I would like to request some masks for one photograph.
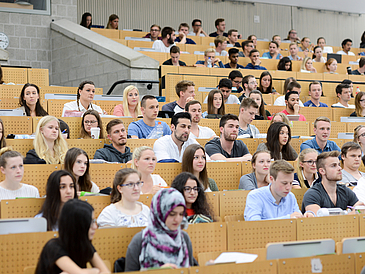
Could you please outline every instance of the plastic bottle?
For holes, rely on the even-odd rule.
[[[157,139],[163,136],[163,126],[161,122],[158,122],[156,126],[147,137],[149,139]]]
[[[357,94],[361,91],[359,87],[357,87],[356,91],[356,95]]]
[[[208,68],[212,68],[212,61],[210,56],[207,61],[207,66]]]

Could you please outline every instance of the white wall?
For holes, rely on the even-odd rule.
[[[227,31],[231,28],[237,28],[244,38],[251,34],[255,34],[259,37],[270,39],[275,33],[285,38],[289,30],[293,27],[298,31],[299,37],[308,36],[314,43],[319,36],[325,36],[329,45],[340,46],[342,39],[351,38],[354,42],[354,46],[359,47],[360,37],[364,30],[365,16],[351,15],[328,11],[321,13],[317,10],[293,7],[282,5],[259,3],[253,4],[242,2],[217,2],[213,0],[160,0],[156,1],[148,0],[110,0],[106,1],[94,0],[78,0],[78,23],[83,13],[87,11],[93,14],[93,24],[106,25],[110,14],[115,13],[119,15],[120,29],[128,29],[137,28],[148,31],[153,22],[162,26],[171,26],[175,28],[182,22],[186,22],[190,25],[193,19],[198,18],[203,21],[203,27],[208,33],[215,30],[214,23],[215,19],[220,17],[225,18]],[[253,22],[253,15],[260,15],[260,24]]]

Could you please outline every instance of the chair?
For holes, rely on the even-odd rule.
[[[13,150],[17,151],[23,155],[24,156],[26,156],[26,154],[29,150],[33,149],[33,139],[7,139],[6,142],[7,146],[9,146],[13,148]]]
[[[208,176],[214,180],[217,184],[219,191],[226,190],[237,189],[240,177],[241,171],[241,162],[207,162],[207,168]]]
[[[215,219],[216,218],[220,216],[219,200],[220,192],[214,191],[216,192],[205,192],[206,197],[214,214]]]
[[[138,201],[144,204],[149,207],[150,207],[152,199],[154,195],[152,194],[141,194],[139,199]]]
[[[303,197],[305,193],[308,189],[304,188],[300,188],[302,189],[292,189],[291,192],[295,195],[300,211],[302,207],[302,205]]]
[[[128,139],[127,144],[128,147],[130,147],[132,153],[136,148],[137,148],[141,146],[148,146],[152,148],[153,148],[154,142],[157,140],[155,139]]]
[[[225,222],[232,222],[239,221],[237,222],[244,221],[244,217],[243,214],[239,214],[241,215],[233,215],[225,216],[224,219]]]
[[[227,250],[238,251],[243,249],[264,248],[268,242],[272,242],[295,241],[297,240],[296,224],[297,224],[296,220],[290,219],[286,219],[282,220],[270,220],[235,222],[231,222],[227,223],[227,233],[228,237],[227,246]]]
[[[300,147],[303,142],[304,140],[305,142],[305,139],[297,138],[292,138],[290,142],[290,144],[297,153],[299,154],[300,150]],[[293,133],[292,134],[293,136]]]
[[[303,121],[293,121],[293,126],[291,130],[291,135],[293,136],[297,135],[302,136],[309,136],[309,122]]]
[[[112,115],[115,107],[116,106],[123,103],[123,101],[115,101],[103,100],[99,100],[94,102],[93,103],[102,108],[102,110],[106,111],[108,113],[106,114]]]
[[[28,82],[27,68],[16,68],[2,67],[3,75],[3,81],[6,83],[12,83],[10,82],[17,84],[24,84]],[[20,94],[21,87],[20,89],[18,86],[19,90],[18,93]]]
[[[353,238],[343,238],[341,242],[342,246],[342,249],[340,254],[359,253],[365,252],[365,244],[364,246],[365,237],[355,237]]]
[[[112,187],[115,174],[115,173],[121,169],[126,168],[126,164],[91,164],[90,167],[90,175],[93,181],[101,189],[103,189],[107,187]]]
[[[33,217],[38,214],[44,202],[45,198],[26,198],[22,199],[1,200],[0,213],[1,219],[14,218],[28,218]]]
[[[365,123],[351,122],[347,122],[346,125],[347,123],[347,128],[346,132],[354,133],[354,129],[358,126],[361,125],[365,126]]]
[[[219,135],[220,137],[220,130],[219,125],[220,119],[201,119],[199,123],[200,126],[208,127],[212,129],[218,137]]]
[[[253,120],[251,124],[257,127],[260,133],[266,133],[270,125],[271,120]]]
[[[93,206],[95,215],[95,218],[97,218],[105,207],[111,204],[110,197],[109,195],[101,196],[84,196],[80,197],[80,199],[87,202]]]
[[[15,109],[19,107],[19,99],[17,98],[1,98],[0,101],[0,109]],[[42,99],[43,103],[47,101]]]
[[[304,218],[300,219],[297,223],[297,240],[311,240],[318,239],[331,238],[335,240],[336,242],[340,242],[343,238],[348,237],[355,237],[359,236],[359,216],[353,215],[343,215],[345,216],[340,216],[309,218]]]
[[[251,154],[252,154],[256,151],[258,146],[260,142],[259,143],[259,139],[255,138],[241,138],[238,140],[242,140],[244,142],[248,149]],[[264,132],[266,132],[265,130]]]
[[[338,108],[332,108],[332,117],[331,121],[335,121],[339,122],[341,121],[340,117],[349,117],[352,112],[354,112],[354,109]]]
[[[187,66],[192,66],[197,62],[198,58],[198,56],[193,54],[188,54],[182,53],[180,56],[180,60],[186,63]]]
[[[71,100],[67,100],[53,99],[49,99],[51,100],[47,100],[48,108],[48,114],[57,117],[62,117],[62,113],[64,106],[64,104],[73,101]]]
[[[115,39],[120,39],[120,35],[118,30],[110,29],[91,28],[91,30],[108,38]]]
[[[142,51],[138,51],[141,53],[158,61],[159,61],[160,65],[164,62],[170,58],[168,53],[162,52],[152,52]],[[128,42],[130,42],[129,40]]]
[[[75,147],[82,149],[88,154],[89,158],[93,158],[94,155],[96,151],[104,146],[104,141],[100,139],[66,139],[67,144],[69,149]]]
[[[205,147],[206,143],[210,141],[210,139],[199,139],[199,138],[195,140],[203,147]]]
[[[324,116],[329,118],[330,120],[331,118],[331,108],[329,107],[304,107],[300,109],[300,115],[301,113],[305,117],[308,122],[314,122],[316,118],[317,118],[320,116]],[[311,124],[310,127],[312,127]],[[309,98],[308,101],[310,98],[309,96]]]
[[[47,230],[47,220],[44,218],[34,218],[34,216],[29,217],[31,218],[18,218],[0,219],[0,234],[6,235],[9,234],[30,233],[46,232]]]
[[[40,69],[28,68],[27,70],[28,78],[28,82],[31,83],[35,84],[38,86],[49,86],[49,73],[48,69]]]
[[[238,116],[239,114],[239,109],[240,105],[236,104],[225,104],[225,109],[226,113],[234,114]]]
[[[356,272],[353,272],[359,274],[361,273],[361,271],[365,265],[365,253],[356,253],[354,254],[355,256],[355,262]]]
[[[226,216],[236,215],[240,215],[243,216],[245,208],[247,196],[250,191],[244,190],[239,190],[235,191],[225,191],[220,193],[220,215],[223,220]]]
[[[173,180],[177,175],[181,173],[182,169],[181,168],[181,163],[157,163],[156,166],[154,173],[158,174],[165,180],[168,185],[172,185],[171,184]],[[209,177],[212,177],[209,173]]]
[[[32,128],[32,118],[30,117],[25,116],[21,117],[13,116],[2,116],[1,118],[4,124],[4,129],[5,127],[6,134],[31,134],[33,133]]]
[[[165,85],[166,95],[165,93],[166,98],[166,102],[171,102],[178,99],[178,97],[175,90],[176,83],[183,80],[183,75],[176,75],[166,74],[165,79]]]
[[[347,132],[347,123],[339,122],[341,121],[336,122],[332,121],[331,124],[331,129],[330,138],[337,138],[339,132],[340,133]]]

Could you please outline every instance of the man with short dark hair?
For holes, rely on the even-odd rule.
[[[231,48],[230,50],[229,48],[228,55],[229,53],[228,59],[231,61],[223,66],[226,68],[240,69],[244,69],[244,66],[238,64],[239,57],[238,59],[239,51],[239,50],[235,48]]]
[[[280,112],[288,115],[299,115],[299,121],[306,121],[306,118],[301,114],[299,114],[300,107],[299,104],[299,93],[296,91],[290,91],[285,95],[285,99],[286,109]]]
[[[239,120],[237,116],[232,114],[226,114],[221,118],[220,123],[220,130],[221,134],[220,138],[215,138],[207,143],[205,146],[206,152],[212,160],[224,160],[228,162],[239,161],[250,161],[252,157],[247,147],[241,140],[237,140],[239,127]]]
[[[216,53],[217,56],[226,56],[228,54],[226,50],[227,44],[227,38],[223,36],[217,36],[214,41]]]
[[[156,121],[157,116],[159,111],[159,104],[155,96],[149,95],[145,95],[141,101],[141,111],[144,118],[137,121],[133,121],[128,127],[128,134],[131,135],[131,138],[138,139],[157,139],[165,135],[171,134],[171,131],[169,127],[165,122],[161,121]]]
[[[162,137],[155,141],[153,148],[158,161],[163,160],[174,160],[182,163],[182,157],[185,150],[190,144],[199,144],[194,138],[189,138],[191,125],[191,115],[187,112],[181,112],[174,115],[171,119],[171,135],[167,135]]]
[[[228,43],[233,46],[236,47],[241,47],[241,46],[238,42],[238,30],[234,29],[230,29],[228,32]]]
[[[248,98],[251,91],[256,90],[257,86],[257,82],[255,77],[252,75],[247,75],[244,77],[243,78],[242,82],[243,90],[242,94],[238,99],[241,101],[241,103],[244,98]]]
[[[330,107],[342,108],[346,108],[353,109],[356,107],[353,105],[347,103],[351,100],[351,93],[350,86],[347,84],[340,84],[336,86],[336,92],[338,99],[339,97],[339,102],[335,104],[334,104]]]
[[[260,58],[260,54],[258,50],[256,49],[254,49],[250,51],[249,56],[251,63],[250,63],[244,68],[247,69],[251,69],[264,70],[268,70],[264,67],[260,66],[261,62]]]
[[[314,131],[315,137],[302,143],[300,147],[300,151],[309,148],[315,149],[318,153],[333,151],[333,150],[340,151],[340,149],[337,144],[333,141],[329,140],[330,135],[331,131],[331,122],[329,118],[323,116],[320,116],[315,120],[314,125]]]
[[[232,84],[231,80],[227,79],[223,78],[225,79],[221,79],[219,83],[218,88],[222,93],[223,95],[223,99],[225,104],[240,104],[239,100],[238,100],[237,96],[231,94],[232,88]],[[204,103],[207,103],[208,97],[209,96],[207,96],[204,101]]]
[[[314,217],[314,213],[309,213],[301,214],[295,195],[291,191],[294,178],[294,167],[285,160],[275,160],[270,167],[270,174],[269,179],[271,183],[267,186],[252,190],[247,196],[246,205],[244,213],[244,217],[245,221],[254,221],[261,220],[280,219],[298,218],[307,217]]]
[[[194,36],[208,37],[208,34],[203,30],[202,25],[202,21],[199,19],[194,19],[192,22],[192,29],[194,30],[187,35]]]
[[[341,149],[341,160],[343,165],[342,174],[342,178],[340,182],[338,182],[350,187],[356,186],[359,180],[364,181],[365,177],[365,173],[360,171],[359,169],[361,165],[362,151],[361,146],[357,143],[349,141],[344,144]]]
[[[356,55],[354,53],[350,51],[352,46],[352,40],[350,39],[344,39],[341,44],[342,48],[342,50],[337,52],[337,54],[347,55],[354,56]]]
[[[242,52],[239,52],[239,57],[248,57],[250,53],[251,50],[254,49],[253,41],[251,40],[247,40],[242,42]]]
[[[174,45],[175,37],[175,31],[173,28],[169,27],[165,27],[162,29],[161,36],[161,40],[157,40],[153,42],[152,48],[159,52],[164,52],[168,53],[170,52],[170,48]]]
[[[316,164],[318,172],[323,180],[315,184],[304,194],[302,205],[302,212],[311,212],[316,216],[319,209],[322,208],[340,208],[346,211],[348,207],[354,208],[356,206],[365,204],[359,201],[354,192],[349,188],[344,185],[338,184],[336,183],[342,179],[341,165],[339,158],[340,152],[336,151],[332,151],[328,152],[324,152],[318,155]],[[353,208],[352,214],[355,213]]]
[[[179,31],[179,35],[180,36],[176,37],[175,42],[177,42],[181,44],[197,44],[191,39],[186,37],[189,33],[189,25],[186,23],[181,23],[179,26],[178,33]]]
[[[244,90],[243,89],[242,86],[241,88],[242,82],[243,77],[241,72],[237,70],[233,70],[229,73],[228,78],[231,80],[232,84],[232,88],[233,92],[240,93]]]
[[[150,33],[148,33],[142,38],[150,38],[152,42],[153,41],[160,40],[163,38],[159,37],[161,31],[161,27],[155,24],[153,24],[150,29]]]
[[[209,34],[209,37],[216,37],[220,35],[223,36],[227,37],[229,35],[223,31],[225,31],[225,25],[226,27],[225,20],[223,18],[219,18],[215,20],[215,26],[217,30],[214,32]]]
[[[284,91],[285,94],[289,92],[290,91],[297,91],[300,96],[301,90],[301,86],[298,82],[294,81],[291,81],[287,86],[286,91]],[[274,105],[277,106],[285,106],[285,95],[281,96],[280,96],[275,100]],[[304,107],[304,106],[300,99],[299,101],[299,105],[300,107]]]
[[[171,58],[167,60],[162,64],[165,65],[182,66],[186,66],[186,63],[182,61],[179,60],[180,56],[180,48],[177,46],[172,46],[170,50],[170,54]]]
[[[352,71],[352,75],[364,75],[365,71],[365,57],[361,57],[359,63],[359,68],[356,70]]]
[[[216,136],[215,132],[210,128],[208,127],[204,127],[199,125],[199,123],[202,117],[202,109],[201,104],[198,100],[193,100],[186,103],[185,107],[185,111],[189,113],[191,116],[192,121],[191,122],[191,131],[190,133],[191,137],[195,138],[202,138],[209,139]]]
[[[181,81],[180,81],[176,84],[175,89],[176,93],[179,98],[177,101],[171,102],[166,104],[162,106],[162,111],[166,111],[175,112],[175,114],[179,112],[184,112],[185,105],[187,101],[193,100],[195,96],[195,87],[194,89],[195,84],[191,81],[185,80]]]
[[[327,107],[329,106],[319,101],[322,95],[322,86],[320,82],[314,81],[309,84],[309,96],[311,96],[311,99],[304,103],[304,106],[307,107]]]
[[[126,163],[132,159],[132,154],[129,147],[126,146],[127,140],[127,132],[125,128],[122,120],[118,119],[113,119],[108,123],[106,128],[107,134],[107,139],[111,140],[111,144],[104,144],[103,148],[96,150],[94,157],[94,159],[101,159],[105,161],[110,162]]]
[[[239,110],[239,127],[238,136],[241,138],[256,138],[260,133],[256,126],[252,125],[251,124],[255,117],[258,113],[258,109],[259,107],[254,99],[250,98],[244,98],[241,103]]]
[[[271,59],[279,59],[283,58],[282,54],[280,52],[279,44],[277,42],[273,41],[272,40],[269,44],[269,52],[267,52],[263,53],[262,57],[264,58]]]

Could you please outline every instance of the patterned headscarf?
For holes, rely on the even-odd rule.
[[[162,189],[153,196],[150,211],[150,217],[148,225],[142,232],[142,248],[139,258],[141,269],[145,269],[153,267],[159,267],[167,263],[172,263],[180,267],[189,267],[189,256],[186,242],[181,231],[181,226],[177,230],[173,231],[166,226],[165,222],[171,211],[178,206],[182,206],[186,209],[185,200],[182,194],[174,188],[169,188],[167,189]],[[185,216],[182,225],[187,223]]]

